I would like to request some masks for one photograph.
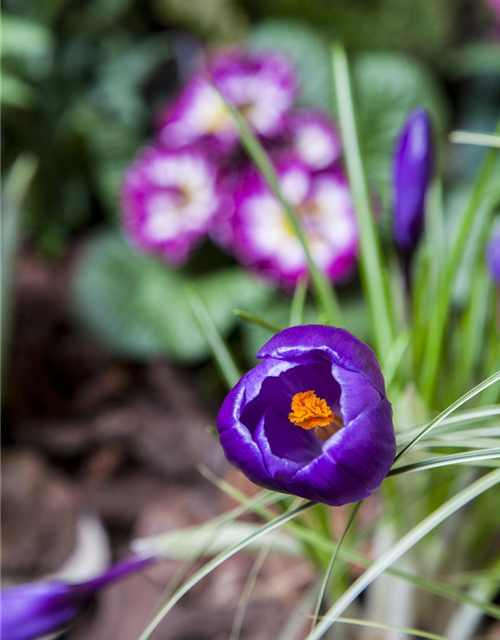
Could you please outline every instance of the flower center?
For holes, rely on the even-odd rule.
[[[324,399],[318,397],[313,390],[296,393],[292,398],[291,411],[288,416],[289,420],[295,425],[307,430],[315,428],[316,430],[315,435],[324,440],[326,440],[343,426],[342,419],[336,416]]]

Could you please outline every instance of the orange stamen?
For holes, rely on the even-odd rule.
[[[335,421],[335,415],[325,400],[318,397],[313,390],[298,393],[293,396],[291,406],[292,411],[288,415],[290,422],[302,428],[307,430],[319,427],[327,427]]]

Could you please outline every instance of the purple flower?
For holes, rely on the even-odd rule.
[[[177,100],[159,116],[159,135],[163,144],[174,148],[200,141],[208,142],[220,152],[232,151],[238,143],[238,132],[231,116],[223,101],[212,85],[212,81],[228,101],[241,111],[256,134],[266,137],[276,136],[284,130],[286,116],[293,104],[297,89],[297,81],[291,62],[280,54],[269,52],[264,53],[237,49],[219,53],[202,73],[195,76],[182,92]]]
[[[432,177],[433,159],[433,151],[431,125],[428,113],[425,109],[417,109],[411,112],[402,129],[396,147],[393,164],[393,180],[394,216],[393,225],[395,240],[398,247],[405,255],[411,254],[420,239],[424,226],[425,204],[426,194]]]
[[[308,325],[289,328],[277,334],[256,355],[263,360],[242,377],[226,398],[219,412],[217,423],[221,444],[229,461],[255,483],[266,488],[335,506],[364,499],[379,487],[393,462],[396,449],[391,406],[386,397],[384,381],[377,359],[369,347],[346,330],[320,325]]]
[[[67,625],[89,604],[100,589],[119,579],[126,577],[132,573],[141,569],[152,561],[152,557],[145,558],[131,558],[116,565],[98,577],[83,583],[73,584],[57,581],[50,581],[23,585],[4,590],[1,594],[1,602],[2,606],[1,623],[2,640],[29,640],[63,628]]]
[[[356,262],[358,238],[356,219],[348,184],[343,174],[336,170],[314,173],[304,163],[293,157],[289,157],[277,162],[277,169],[282,190],[285,197],[296,209],[310,249],[318,267],[334,282],[344,281],[352,272]],[[257,269],[270,279],[288,285],[293,285],[308,269],[305,253],[290,224],[282,207],[255,169],[249,169],[241,178],[234,197],[235,208],[231,221],[233,236],[232,251],[241,262]]]
[[[145,251],[160,255],[169,262],[176,265],[185,262],[193,245],[206,235],[221,204],[216,169],[203,152],[196,148],[172,149],[146,147],[127,171],[122,190],[122,217],[127,236],[132,244]]]
[[[302,109],[291,113],[288,118],[288,128],[292,149],[303,162],[313,170],[321,170],[331,166],[340,159],[342,150],[340,137],[334,124],[328,116],[319,111]]]
[[[486,257],[489,270],[491,277],[496,284],[500,286],[500,222],[495,226],[487,247]]]

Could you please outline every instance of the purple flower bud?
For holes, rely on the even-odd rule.
[[[500,222],[495,226],[488,244],[486,253],[486,257],[489,271],[492,279],[496,284],[500,286]]]
[[[164,110],[159,119],[159,136],[163,144],[172,147],[178,147],[200,141],[207,143],[219,152],[228,152],[234,149],[238,142],[238,132],[231,116],[223,101],[212,85],[212,81],[228,101],[241,111],[255,133],[265,137],[272,137],[281,133],[285,126],[285,117],[293,105],[297,89],[297,81],[291,62],[283,55],[272,52],[263,53],[239,49],[219,52],[202,73],[196,75],[181,93],[178,99]]]
[[[296,209],[311,252],[318,266],[331,281],[338,282],[346,280],[352,273],[356,264],[358,240],[356,218],[347,181],[340,171],[331,169],[320,173],[312,172],[303,162],[292,156],[277,161],[277,170],[283,195]],[[231,219],[232,233],[232,251],[241,262],[254,268],[270,279],[288,286],[293,284],[308,271],[307,261],[303,248],[288,220],[282,206],[255,169],[251,168],[242,175],[234,197],[234,212]]]
[[[196,148],[171,149],[146,147],[127,171],[122,190],[122,217],[126,233],[131,243],[144,251],[160,255],[171,264],[179,265],[185,262],[192,247],[207,234],[220,205],[217,170],[204,152]]]
[[[327,115],[315,110],[304,109],[290,113],[288,120],[288,129],[291,140],[291,147],[300,159],[312,170],[322,170],[330,167],[339,160],[342,150],[340,137],[334,123]]]
[[[307,325],[289,328],[277,334],[256,355],[263,360],[242,377],[224,401],[216,420],[220,441],[229,462],[257,484],[266,488],[335,506],[364,499],[379,487],[393,462],[396,449],[391,406],[386,396],[384,381],[376,356],[367,345],[345,330],[321,325]]]
[[[432,177],[433,159],[432,136],[430,119],[428,113],[425,109],[416,109],[408,117],[398,139],[393,164],[393,177],[394,219],[393,224],[395,240],[398,247],[402,252],[408,255],[414,250],[422,234],[424,223],[426,193]]]
[[[116,565],[98,577],[83,583],[73,584],[56,581],[50,581],[23,585],[4,590],[1,594],[1,632],[2,640],[29,640],[58,630],[69,624],[90,602],[100,589],[117,580],[126,577],[132,573],[141,569],[152,561],[152,557],[145,558],[131,558]]]

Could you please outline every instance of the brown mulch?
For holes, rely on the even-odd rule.
[[[141,364],[122,361],[91,340],[73,321],[68,310],[68,289],[79,249],[73,251],[59,264],[47,264],[26,248],[18,260],[14,288],[15,310],[4,381],[3,403],[2,570],[12,580],[29,581],[57,571],[75,550],[79,522],[84,514],[96,514],[106,529],[114,559],[125,556],[134,537],[150,535],[204,522],[233,505],[199,472],[201,463],[223,476],[229,469],[219,447],[205,427],[213,423],[220,397],[202,404],[196,387],[197,369],[180,369],[163,362]],[[153,637],[157,640],[220,640],[228,638],[242,589],[255,558],[240,553],[201,583],[174,608]],[[178,570],[180,562],[166,561],[105,591],[97,604],[66,635],[73,640],[135,640],[167,586]],[[246,640],[273,640],[284,622],[311,584],[315,574],[307,563],[273,555],[266,563],[254,591],[241,636]]]

